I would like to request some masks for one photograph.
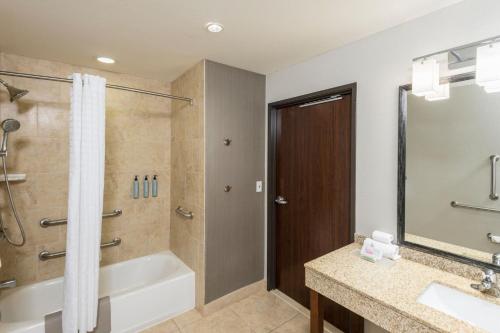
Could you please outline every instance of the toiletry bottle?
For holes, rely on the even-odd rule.
[[[138,177],[137,174],[134,178],[133,183],[133,197],[134,199],[138,199],[139,197],[139,184]]]
[[[158,184],[157,175],[154,175],[152,181],[152,197],[157,197],[158,195]]]
[[[147,174],[144,178],[143,183],[143,196],[144,198],[148,198],[149,196],[149,182]]]

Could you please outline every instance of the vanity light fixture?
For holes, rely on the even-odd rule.
[[[419,59],[413,62],[412,81],[412,93],[417,96],[425,96],[434,94],[438,94],[441,92],[439,82],[440,77],[439,74],[439,64],[436,59]]]
[[[220,32],[224,29],[223,25],[217,22],[208,22],[205,27],[210,32],[216,33]]]
[[[439,85],[439,92],[435,93],[432,93],[425,96],[425,100],[430,101],[436,101],[448,99],[450,98],[450,85],[451,84],[447,83],[445,84]]]
[[[500,43],[489,43],[488,45],[482,46],[477,48],[476,61],[476,83],[484,88],[486,92],[500,92]]]
[[[498,84],[491,84],[484,86],[485,91],[488,93],[496,93],[500,92],[500,83]]]
[[[111,58],[107,57],[97,57],[97,60],[102,63],[109,64],[114,64],[115,62],[115,60]]]

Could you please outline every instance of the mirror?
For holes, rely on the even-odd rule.
[[[500,93],[488,93],[476,83],[472,74],[449,78],[450,86],[450,99],[429,102],[425,98],[412,95],[410,86],[400,87],[399,144],[398,217],[398,236],[401,244],[416,247],[464,261],[496,267],[492,264],[492,254],[500,252],[500,243],[493,242],[496,236],[500,236],[500,138]]]

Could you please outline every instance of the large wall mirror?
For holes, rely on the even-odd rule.
[[[449,77],[444,81],[449,84],[449,93],[447,97],[439,100],[430,100],[413,94],[411,84],[400,88],[399,144],[398,220],[398,236],[401,244],[415,247],[467,262],[500,270],[492,261],[493,255],[500,251],[500,92],[492,92],[477,84],[474,73],[461,74]]]

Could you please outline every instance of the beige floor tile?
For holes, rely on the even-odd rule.
[[[224,296],[210,303],[205,305],[200,311],[204,317],[221,310],[226,307],[238,302],[260,291],[266,290],[265,280],[262,280],[242,288]]]
[[[293,318],[282,325],[277,328],[271,332],[275,333],[308,333],[310,332],[310,328],[309,319],[301,314],[298,314]]]
[[[168,320],[166,321],[161,323],[157,325],[143,331],[140,333],[180,333],[179,329],[173,320]]]
[[[298,312],[273,294],[269,293],[266,290],[255,294],[241,301],[236,303],[230,307],[251,329],[257,333],[265,332],[269,332],[285,323],[298,314]]]
[[[173,319],[177,326],[181,329],[185,326],[193,323],[203,318],[202,317],[202,316],[198,310],[194,309],[178,316]]]
[[[226,308],[203,318],[193,323],[182,328],[181,331],[183,333],[254,333],[231,309]]]

